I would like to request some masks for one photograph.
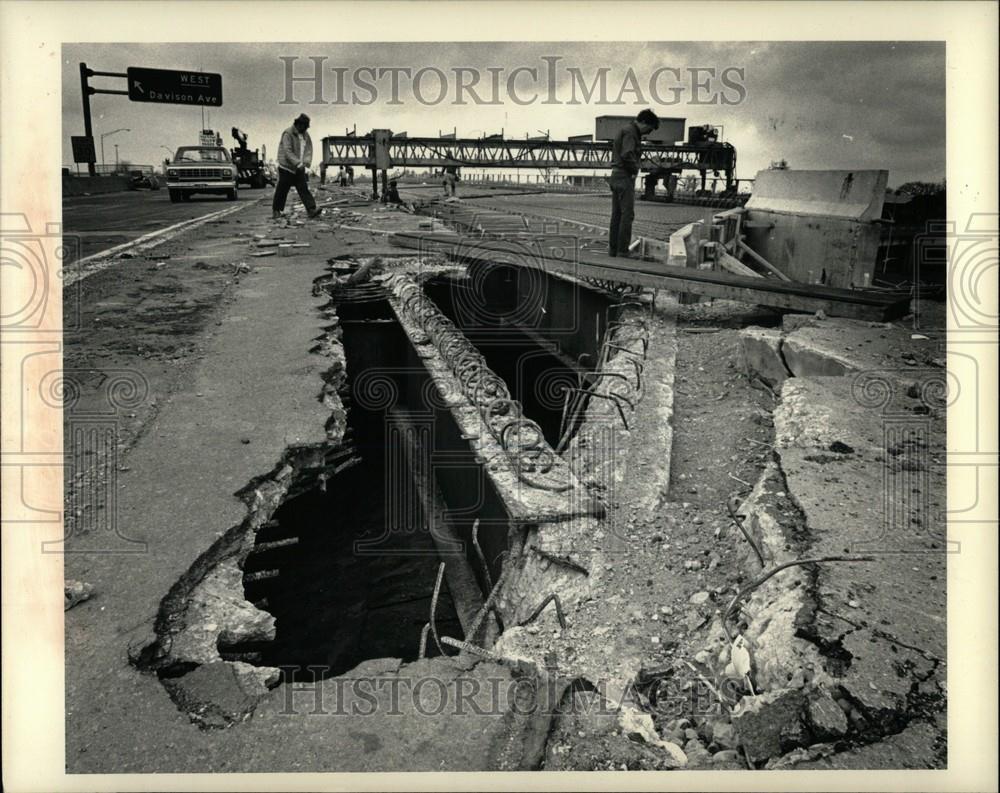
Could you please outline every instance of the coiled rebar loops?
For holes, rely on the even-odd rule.
[[[560,438],[555,451],[562,454],[580,429],[591,398],[599,398],[615,408],[626,431],[630,429],[628,416],[633,414],[643,393],[643,376],[650,338],[648,322],[640,313],[644,308],[642,303],[630,300],[617,303],[609,307],[605,320],[606,332],[600,348],[595,368],[581,377],[579,387],[567,389],[560,428]],[[633,308],[633,316],[626,319],[622,317],[624,308]],[[619,318],[612,322],[609,315],[612,310],[618,312]],[[608,370],[609,365],[622,371]],[[642,353],[635,348],[641,343]],[[607,389],[599,390],[606,381]],[[622,364],[617,363],[620,356]]]
[[[530,486],[556,492],[564,492],[574,488],[567,469],[563,482],[555,475],[558,458],[548,445],[538,424],[523,415],[520,403],[512,397],[506,383],[490,369],[484,357],[453,322],[441,313],[417,283],[400,276],[396,290],[404,316],[421,330],[434,345],[457,380],[466,399],[478,409],[483,422],[504,451],[519,479]]]

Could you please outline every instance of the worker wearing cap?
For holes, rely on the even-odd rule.
[[[615,136],[612,146],[612,169],[609,181],[612,193],[612,209],[609,233],[609,256],[628,257],[631,243],[631,234],[634,215],[634,197],[635,180],[639,172],[642,136],[646,135],[659,127],[659,120],[652,110],[646,109],[638,114],[637,118],[626,125]]]
[[[310,120],[306,114],[300,114],[289,128],[283,132],[278,149],[278,180],[275,190],[272,207],[274,219],[281,218],[288,193],[294,185],[311,219],[321,215],[322,210],[317,208],[315,200],[308,188],[308,172],[312,157],[312,143],[308,131]]]

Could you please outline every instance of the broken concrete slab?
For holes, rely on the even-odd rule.
[[[927,381],[943,379],[944,375],[936,369],[944,353],[939,342],[944,329],[928,330],[929,335],[912,333],[912,328],[886,323],[790,314],[784,317],[781,329],[751,327],[741,330],[742,361],[748,372],[753,372],[773,386],[789,377],[874,377],[901,394],[911,390],[925,391]]]
[[[566,692],[556,711],[546,748],[544,768],[549,771],[598,770],[619,770],[623,767],[634,770],[664,770],[678,767],[678,762],[674,755],[655,745],[664,742],[620,724],[616,709],[612,707],[596,691],[578,690]]]
[[[544,679],[531,673],[529,665],[519,669],[466,655],[400,664],[397,659],[379,659],[364,664],[343,675],[308,684],[286,685],[272,691],[257,707],[252,718],[241,729],[272,736],[285,759],[276,766],[276,758],[246,758],[248,771],[294,770],[298,768],[333,769],[341,771],[404,771],[538,770],[544,758],[544,742],[538,739],[547,734],[558,700]]]
[[[740,364],[745,372],[755,374],[772,387],[776,387],[792,374],[785,362],[782,353],[783,334],[777,329],[751,327],[740,330]]]
[[[259,696],[246,692],[236,669],[229,663],[218,661],[200,666],[181,678],[166,681],[165,685],[181,709],[188,713],[194,722],[205,728],[222,728],[243,720],[250,715],[259,700]]]
[[[790,744],[795,742],[794,729],[800,722],[806,700],[801,691],[786,689],[743,698],[732,713],[732,725],[749,759],[754,762],[761,762],[779,754]]]
[[[796,377],[838,377],[858,372],[852,362],[845,358],[837,351],[829,349],[819,349],[809,340],[803,339],[800,334],[812,328],[803,328],[784,339],[781,349],[783,359],[789,371]]]
[[[826,740],[839,738],[847,732],[849,726],[847,718],[843,710],[828,692],[821,690],[816,692],[810,697],[808,705],[808,715],[809,723],[815,736],[820,740]]]
[[[867,561],[793,568],[774,577],[754,592],[747,604],[751,615],[746,635],[754,651],[757,684],[763,690],[797,681],[809,698],[807,719],[778,737],[784,752],[790,744],[863,735],[869,740],[880,733],[898,731],[915,714],[944,707],[938,688],[916,706],[913,692],[921,684],[942,675],[944,656],[944,577],[944,472],[931,464],[931,449],[944,449],[943,417],[938,410],[920,411],[922,392],[904,391],[888,382],[875,394],[860,393],[854,376],[838,377],[792,377],[784,381],[774,415],[776,464],[771,463],[738,513],[771,565],[796,558],[871,554]],[[819,753],[801,752],[779,760],[786,766],[832,753],[832,749]],[[748,574],[757,574],[758,564],[749,551],[742,555]],[[843,702],[835,701],[830,692],[843,692]]]
[[[913,723],[900,732],[870,744],[837,753],[828,750],[818,757],[805,755],[797,762],[790,763],[788,767],[804,770],[899,769],[939,769],[947,766],[947,744],[939,728],[928,722],[919,721]]]
[[[169,653],[172,663],[194,663],[205,664],[221,660],[218,647],[246,642],[264,642],[273,640],[276,632],[275,619],[270,613],[256,608],[246,600],[243,591],[243,572],[238,565],[236,557],[230,557],[215,566],[195,587],[187,599],[181,627],[171,634]]]

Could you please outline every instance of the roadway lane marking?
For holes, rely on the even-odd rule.
[[[83,258],[69,264],[62,269],[63,289],[79,281],[105,269],[121,260],[117,258],[123,253],[138,250],[144,251],[149,250],[177,236],[183,232],[211,221],[225,217],[249,206],[258,204],[258,199],[194,218],[186,220]]]

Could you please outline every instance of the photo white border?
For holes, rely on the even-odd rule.
[[[536,2],[266,2],[184,2],[201,20],[195,32],[175,4],[160,2],[36,2],[4,0],[0,12],[0,211],[27,213],[34,230],[61,219],[62,118],[61,113],[62,43],[192,41],[191,35],[209,35],[206,41],[300,41],[326,29],[340,41],[500,41],[745,40],[939,40],[947,45],[947,167],[949,216],[961,230],[972,213],[997,213],[997,4],[984,2]],[[176,790],[492,790],[595,789],[676,790],[997,790],[997,580],[996,491],[994,487],[979,497],[978,522],[949,528],[963,549],[949,558],[948,605],[949,675],[948,707],[949,731],[947,771],[609,772],[490,774],[273,774],[65,775],[64,760],[62,558],[38,551],[53,529],[23,525],[3,529],[3,779],[11,791]],[[18,368],[3,366],[3,449],[21,431],[34,449],[62,450],[62,427],[20,427],[7,408],[19,398]],[[985,393],[994,400],[978,418],[981,439],[996,449],[996,351],[994,331],[976,352]],[[50,336],[60,328],[61,308],[57,293],[46,307],[45,326]],[[61,478],[52,475],[27,482],[40,493],[62,493]],[[949,500],[961,501],[975,483],[956,476],[949,478]],[[949,442],[974,417],[949,414]],[[22,498],[4,478],[2,500]]]

